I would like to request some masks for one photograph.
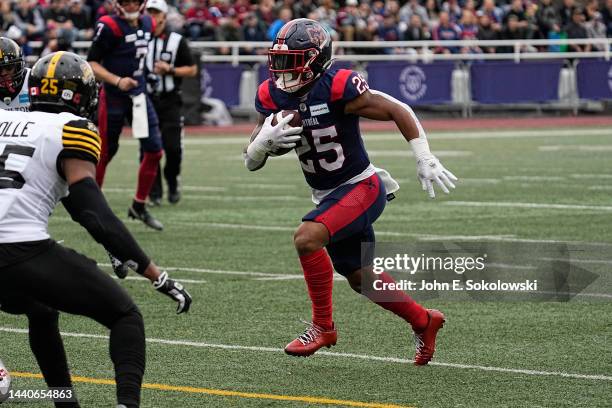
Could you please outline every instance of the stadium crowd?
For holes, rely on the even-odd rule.
[[[249,41],[264,41],[273,39],[282,25],[293,18],[310,18],[320,22],[331,32],[333,40],[390,41],[396,40],[521,39],[598,38],[612,37],[612,0],[344,0],[340,1],[326,0],[256,0],[171,0],[167,21],[171,30],[185,34],[190,40]],[[99,17],[113,12],[112,0],[0,0],[0,34],[8,36],[24,46],[26,54],[32,52],[26,44],[33,40],[43,41],[44,53],[69,48],[74,40],[89,40],[94,36],[95,22]],[[512,51],[499,47],[455,47],[441,48],[434,50],[441,53],[471,53]],[[579,45],[561,46],[548,46],[548,51],[588,51],[602,46]],[[377,52],[402,52],[396,49],[385,48]],[[243,49],[243,53],[266,52],[262,50]],[[530,46],[526,51],[536,51]],[[221,53],[230,51],[221,49]]]

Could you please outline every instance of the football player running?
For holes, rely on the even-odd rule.
[[[0,37],[0,109],[5,110],[13,110],[28,111],[30,105],[27,86],[28,78],[30,70],[26,66],[22,50],[16,42],[6,37]]]
[[[58,52],[43,57],[32,68],[29,85],[32,112],[0,111],[0,309],[11,314],[24,314],[28,317],[30,344],[48,387],[72,387],[70,373],[58,326],[59,311],[90,317],[110,329],[110,355],[114,365],[118,404],[122,407],[139,407],[141,386],[145,365],[145,336],[142,316],[130,296],[110,276],[99,269],[94,261],[53,241],[48,234],[48,218],[60,200],[74,220],[86,228],[91,235],[120,261],[130,265],[152,282],[155,289],[177,301],[179,313],[189,311],[192,297],[180,284],[172,280],[151,261],[119,219],[114,215],[95,181],[95,169],[100,156],[100,138],[93,123],[87,119],[97,105],[97,87],[93,71],[85,60],[73,53]],[[78,406],[77,402],[64,404],[58,402],[56,406]]]
[[[389,194],[399,187],[386,171],[374,167],[370,162],[360,135],[359,117],[379,120],[394,121],[414,152],[417,163],[417,174],[423,188],[433,198],[435,184],[447,194],[457,178],[443,166],[430,151],[424,130],[410,107],[381,92],[369,89],[367,82],[359,73],[345,69],[330,69],[332,47],[330,35],[318,22],[307,19],[298,19],[289,22],[282,27],[268,52],[271,78],[260,84],[256,98],[256,108],[259,113],[259,122],[245,151],[245,164],[249,170],[257,170],[264,165],[268,156],[294,146],[307,182],[311,188],[316,208],[302,218],[303,222],[295,232],[294,240],[312,303],[312,321],[303,334],[284,347],[287,354],[298,356],[310,356],[320,348],[336,345],[337,331],[332,318],[333,269],[345,276],[353,289],[407,321],[414,331],[416,347],[415,364],[424,366],[433,358],[436,336],[444,321],[444,315],[436,310],[424,308],[402,291],[388,289],[376,292],[361,285],[381,279],[385,284],[395,282],[386,271],[374,277],[370,259],[361,262],[361,242],[375,242],[372,225],[383,211]],[[282,110],[300,111],[303,127],[287,127],[292,115],[281,118],[276,126],[272,126],[272,114]]]
[[[133,135],[139,139],[142,153],[142,158],[138,173],[137,189],[132,204],[128,210],[128,217],[142,221],[147,226],[156,230],[162,230],[164,225],[150,213],[144,205],[154,184],[163,151],[158,119],[152,103],[146,92],[145,75],[145,60],[148,50],[148,43],[154,31],[155,23],[150,16],[141,14],[145,5],[144,0],[113,0],[115,13],[101,17],[96,24],[96,31],[87,59],[91,64],[97,79],[103,83],[98,112],[98,122],[102,139],[102,154],[97,169],[97,182],[102,186],[107,166],[118,150],[121,131],[126,120],[131,124]]]

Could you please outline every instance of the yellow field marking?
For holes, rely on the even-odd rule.
[[[350,407],[377,408],[415,408],[406,406],[385,403],[367,402],[334,399],[321,397],[282,395],[274,394],[242,392],[228,390],[181,386],[176,386],[164,384],[148,383],[144,383],[141,388],[163,391],[169,391],[196,394],[205,394],[209,395],[255,399],[285,401],[301,402],[311,404],[330,405],[334,405]],[[75,382],[106,385],[115,385],[115,381],[110,379],[103,379],[77,376],[73,376],[71,381]],[[21,378],[32,378],[41,379],[44,377],[40,374],[25,372],[11,372],[10,376]]]

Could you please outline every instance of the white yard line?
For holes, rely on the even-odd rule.
[[[536,203],[508,202],[491,202],[469,201],[446,201],[442,204],[452,206],[479,207],[493,207],[516,208],[550,209],[573,210],[586,210],[603,211],[605,212],[612,211],[612,206],[581,205],[569,204]]]
[[[610,128],[603,127],[601,128],[585,128],[545,129],[517,130],[495,130],[450,132],[429,132],[428,137],[433,139],[442,140],[485,139],[525,138],[542,137],[575,137],[578,129],[580,132],[580,137],[610,135],[612,132]],[[211,137],[202,138],[188,137],[184,139],[184,145],[240,145],[244,146],[248,141],[248,135],[243,136]],[[367,141],[400,141],[403,139],[395,132],[364,132],[364,139]],[[122,145],[126,145],[135,146],[139,144],[138,140],[129,139],[120,141]],[[220,132],[223,131],[221,127]]]
[[[435,366],[463,369],[528,375],[539,376],[546,376],[601,381],[612,381],[612,376],[596,374],[581,374],[558,371],[550,371],[522,369],[464,364],[440,362],[435,361],[428,364]],[[208,348],[228,350],[238,350],[282,354],[284,349],[275,347],[248,346],[225,344],[220,344],[168,339],[148,338],[146,342],[154,344],[161,344],[175,346],[183,346],[199,348]],[[321,350],[317,352],[317,356],[354,359],[383,362],[388,363],[412,364],[413,360],[401,358],[374,356],[365,354],[341,353]],[[109,336],[74,332],[61,332],[62,336],[67,337],[107,340]],[[1,332],[21,334],[27,334],[29,330],[9,327],[0,327]]]
[[[256,277],[271,278],[292,278],[296,276],[302,277],[304,275],[290,274],[281,274],[269,273],[250,271],[242,271],[224,270],[201,268],[185,267],[167,266],[159,267],[163,269],[169,271],[184,271],[189,272],[210,274],[233,275],[252,276]],[[111,267],[112,265],[108,263],[98,263],[99,266],[106,267]]]
[[[578,179],[612,179],[612,174],[603,174],[599,173],[597,174],[571,174],[570,177]]]
[[[612,151],[612,145],[544,145],[538,147],[538,150],[544,152],[574,151],[581,152],[608,152]]]

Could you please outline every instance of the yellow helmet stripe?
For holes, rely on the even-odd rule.
[[[46,75],[46,77],[51,78],[53,78],[55,74],[56,67],[59,61],[63,55],[65,51],[59,51],[51,58]]]

